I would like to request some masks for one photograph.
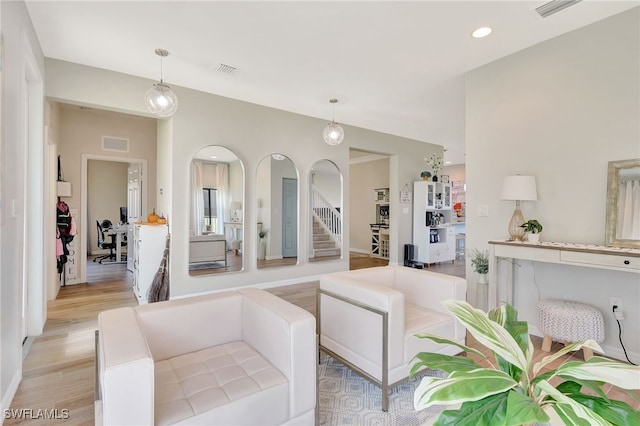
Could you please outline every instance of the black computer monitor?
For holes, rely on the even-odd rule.
[[[123,224],[128,222],[128,216],[127,207],[120,207],[120,222],[123,223]]]

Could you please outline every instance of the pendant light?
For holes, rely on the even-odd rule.
[[[332,122],[328,123],[323,132],[323,138],[326,143],[330,145],[336,145],[340,144],[343,140],[344,136],[344,131],[340,125],[336,123],[334,119],[335,105],[338,101],[337,99],[330,99],[329,102],[333,105]]]
[[[160,82],[153,85],[154,86],[145,93],[145,102],[149,111],[159,117],[165,118],[170,117],[176,112],[178,104],[177,98],[168,85],[162,82],[162,58],[166,57],[170,54],[167,50],[161,49],[155,49],[155,54],[160,56]]]

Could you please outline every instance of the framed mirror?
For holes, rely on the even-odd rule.
[[[618,247],[640,248],[640,158],[627,160],[608,162],[607,208],[606,213],[606,245]]]
[[[263,268],[296,265],[298,261],[298,226],[299,222],[298,193],[298,172],[293,162],[286,155],[275,153],[266,157],[259,163],[257,171],[256,194],[256,211],[258,240],[257,249],[257,268]]]
[[[190,207],[189,274],[194,275],[218,274],[243,270],[243,243],[244,167],[236,155],[230,150],[222,146],[207,146],[198,151],[194,156],[190,168],[191,175],[189,199]]]
[[[331,161],[325,159],[315,162],[311,169],[309,179],[310,220],[311,238],[309,238],[309,261],[314,262],[340,259],[342,255],[342,198],[342,176],[338,167]]]

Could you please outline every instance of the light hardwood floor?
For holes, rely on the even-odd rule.
[[[35,339],[23,365],[23,378],[10,409],[48,409],[69,410],[69,418],[63,421],[65,425],[88,425],[94,423],[94,332],[97,327],[97,314],[103,310],[126,306],[135,306],[137,303],[133,294],[131,274],[126,271],[126,265],[102,265],[88,262],[88,283],[62,288],[56,300],[48,303],[48,318],[43,334]],[[315,294],[318,282],[311,282],[269,289],[273,293],[315,314]],[[354,254],[351,258],[351,269],[383,265],[387,261]],[[464,261],[453,264],[433,265],[430,270],[464,276]],[[5,419],[4,425],[27,424],[60,424],[61,420],[47,420]],[[621,400],[626,396],[610,388],[609,394]],[[557,350],[560,346],[555,343],[551,350]],[[581,360],[581,353],[571,355]],[[535,347],[541,347],[538,338]],[[537,349],[536,356],[543,356]],[[640,404],[636,402],[636,408],[640,408]]]

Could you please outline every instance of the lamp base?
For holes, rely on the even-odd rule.
[[[518,205],[515,209],[509,224],[508,230],[512,240],[518,241],[522,241],[524,237],[525,233],[523,228],[521,226],[526,222]]]

